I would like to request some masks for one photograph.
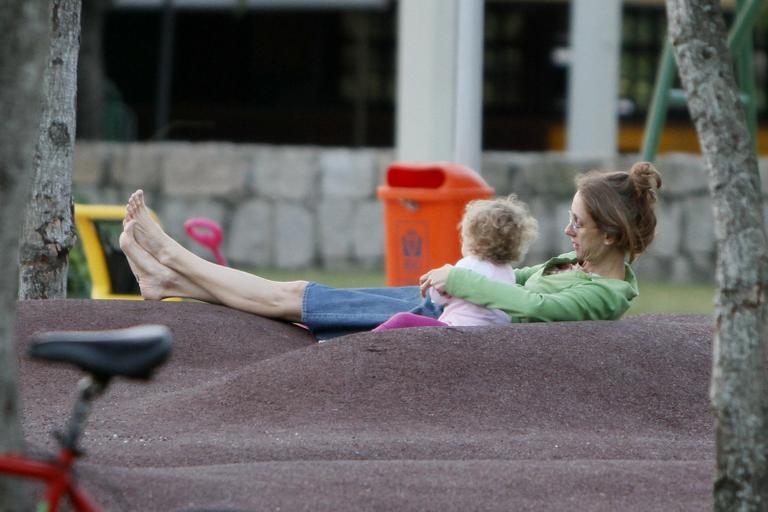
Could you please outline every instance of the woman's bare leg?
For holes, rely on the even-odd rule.
[[[301,321],[304,292],[307,285],[307,281],[279,282],[271,281],[248,273],[211,263],[193,254],[167,235],[151,217],[144,201],[143,191],[137,190],[129,200],[126,218],[126,230],[131,230],[135,240],[144,250],[161,264],[194,284],[214,298],[220,303],[233,308],[269,317],[293,321]]]
[[[170,297],[180,297],[189,298],[216,303],[216,298],[190,280],[158,262],[135,241],[133,234],[133,223],[127,222],[123,232],[120,236],[119,245],[126,256],[131,269],[139,284],[142,296],[149,300],[159,300]]]

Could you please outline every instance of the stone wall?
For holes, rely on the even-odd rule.
[[[225,231],[223,251],[233,265],[248,267],[273,267],[297,269],[314,266],[332,268],[377,268],[383,265],[383,206],[374,193],[393,158],[392,150],[257,145],[170,143],[117,144],[80,142],[76,148],[73,181],[76,200],[91,203],[122,204],[133,190],[141,187],[168,232],[203,257],[211,254],[187,239],[182,223],[190,217],[208,217],[219,223]],[[656,163],[664,178],[659,211],[659,229],[654,247],[635,264],[641,277],[659,280],[688,281],[712,281],[715,254],[711,207],[706,173],[699,156],[684,154],[661,155]],[[515,193],[527,202],[540,224],[540,236],[524,262],[531,263],[570,249],[570,241],[561,233],[567,220],[575,174],[591,169],[627,169],[636,158],[624,156],[611,160],[569,158],[558,153],[485,152],[480,173],[499,194]],[[761,160],[763,196],[768,198],[768,160]],[[763,210],[768,219],[768,205]]]

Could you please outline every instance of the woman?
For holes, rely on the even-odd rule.
[[[572,240],[574,251],[554,258],[540,265],[516,270],[517,284],[496,283],[469,271],[446,265],[422,275],[419,287],[356,289],[336,289],[307,281],[277,282],[214,264],[196,256],[168,236],[150,216],[141,190],[136,191],[129,200],[120,242],[146,299],[155,299],[177,296],[217,303],[263,316],[304,324],[320,339],[372,329],[398,312],[407,311],[437,318],[441,308],[421,298],[429,287],[484,307],[499,309],[510,315],[512,322],[618,319],[629,307],[629,303],[638,293],[636,279],[629,264],[648,247],[654,237],[656,221],[654,210],[657,191],[661,186],[661,176],[651,163],[634,164],[629,172],[589,173],[577,178],[577,191],[573,199],[565,234]]]

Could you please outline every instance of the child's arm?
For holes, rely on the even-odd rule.
[[[434,303],[442,306],[448,303],[451,297],[449,295],[445,295],[440,293],[433,288],[428,289],[430,300]]]
[[[450,302],[451,296],[447,294],[443,294],[439,292],[433,287],[428,289],[428,291],[430,300],[434,303],[443,306]],[[465,257],[459,260],[454,266],[456,268],[464,268],[470,270],[474,270],[472,267],[474,263],[473,260],[481,261],[471,257]]]
[[[516,281],[514,270],[510,267],[501,271],[499,266],[473,255],[469,255],[458,261],[453,268],[460,268],[468,270],[488,278],[513,285]],[[429,291],[431,302],[441,305],[447,304],[453,296],[444,293],[440,293],[432,286]]]

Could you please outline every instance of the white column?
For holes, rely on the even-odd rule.
[[[398,160],[421,161],[449,161],[466,165],[479,171],[481,150],[482,106],[483,0],[400,0],[398,7],[398,43],[396,129],[396,156]]]
[[[575,155],[610,156],[616,153],[618,125],[618,102],[619,64],[621,45],[621,0],[572,0],[571,8],[570,37],[571,54],[569,76],[567,121],[567,151]]]

